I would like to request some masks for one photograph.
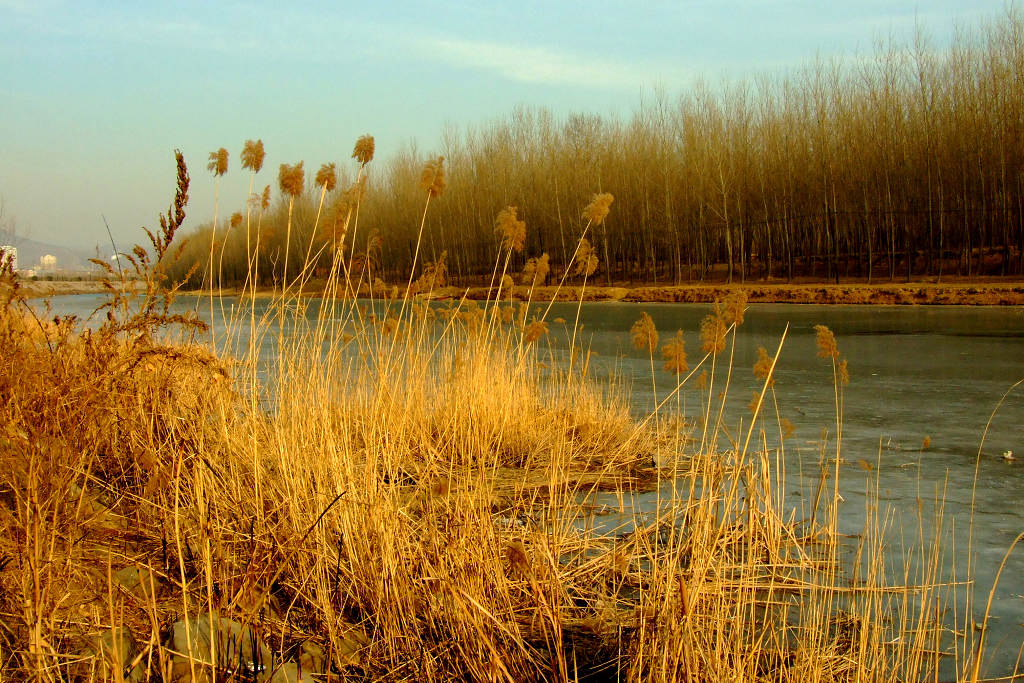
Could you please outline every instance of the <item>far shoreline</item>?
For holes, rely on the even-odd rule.
[[[850,281],[840,283],[817,281],[749,281],[745,283],[700,283],[676,285],[616,283],[612,286],[588,284],[584,289],[578,284],[538,286],[534,288],[518,285],[501,293],[502,301],[579,301],[581,288],[585,302],[660,303],[710,303],[723,300],[730,292],[744,291],[749,303],[777,303],[815,305],[917,305],[1024,306],[1024,280],[1005,281],[997,278],[979,279],[952,279],[947,281],[877,282]],[[21,281],[21,293],[30,298],[83,294],[95,294],[109,291],[101,281]],[[445,286],[422,298],[437,300],[458,300],[463,298],[480,301],[493,297],[497,289],[480,286]],[[322,294],[324,281],[314,280],[304,285],[303,295],[316,297]],[[259,288],[257,297],[272,296],[272,288]],[[238,295],[241,291],[236,287],[224,287],[223,294]],[[206,294],[198,290],[181,290],[181,294]],[[389,285],[384,297],[392,295],[397,285]],[[369,295],[369,289],[364,285],[359,292],[361,296]],[[381,296],[379,289],[374,295]]]

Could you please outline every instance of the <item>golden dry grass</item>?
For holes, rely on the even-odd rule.
[[[706,354],[687,371],[681,333],[664,348],[678,378],[657,414],[634,420],[622,385],[595,382],[586,361],[563,368],[544,352],[547,321],[490,301],[431,308],[399,292],[370,302],[332,296],[316,315],[306,315],[309,299],[284,293],[252,332],[258,341],[280,329],[269,365],[246,340],[227,338],[235,354],[217,353],[179,333],[203,327],[194,317],[174,314],[159,269],[180,218],[153,240],[156,255],[135,251],[137,279],[112,292],[107,321],[90,332],[68,318],[45,323],[32,316],[9,275],[0,308],[0,415],[0,672],[6,679],[174,680],[222,678],[271,678],[273,671],[302,671],[303,680],[380,680],[909,681],[935,677],[949,627],[939,615],[953,600],[938,538],[921,538],[919,574],[890,574],[883,519],[876,512],[851,549],[859,556],[852,577],[843,573],[838,528],[838,454],[822,453],[821,484],[814,504],[787,513],[784,442],[769,435],[787,429],[781,416],[763,410],[777,355],[764,353],[757,373],[764,383],[745,442],[729,434],[721,417],[733,368],[716,357],[735,343],[746,299],[735,295],[701,327]],[[205,663],[201,642],[173,645],[191,624],[229,620],[264,645],[272,662]],[[670,399],[691,377],[705,393],[706,411],[695,419],[673,410]],[[629,492],[656,487],[662,480],[675,482],[648,512],[625,509]],[[658,332],[647,317],[636,333],[653,364]],[[953,649],[955,671],[970,672],[973,640]],[[591,503],[596,490],[618,491],[619,507]]]

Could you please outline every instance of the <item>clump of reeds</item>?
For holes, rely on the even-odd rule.
[[[294,291],[269,323],[287,325],[290,343],[277,345],[270,377],[259,356],[223,359],[193,344],[162,341],[157,331],[168,326],[203,327],[194,317],[172,312],[158,273],[183,216],[189,178],[179,154],[178,193],[151,247],[133,251],[141,290],[113,296],[108,324],[88,334],[67,320],[44,326],[10,298],[0,312],[0,338],[16,362],[0,364],[4,448],[0,450],[0,610],[4,615],[2,672],[17,678],[157,678],[250,675],[277,670],[307,677],[406,680],[571,680],[600,677],[628,680],[852,680],[867,671],[877,680],[933,679],[942,619],[913,620],[911,588],[886,581],[881,540],[868,529],[860,547],[873,570],[851,583],[836,570],[840,539],[834,515],[794,520],[781,495],[786,486],[773,457],[783,446],[762,432],[760,446],[720,452],[714,445],[723,422],[702,414],[704,435],[692,433],[693,419],[632,419],[625,396],[558,367],[539,341],[550,333],[544,316],[530,318],[525,301],[512,328],[478,334],[486,310],[460,300],[433,316],[427,304],[346,300],[307,317],[304,301]],[[744,300],[734,296],[702,322],[703,363],[713,367],[695,382],[712,403],[716,361],[743,320]],[[209,665],[222,654],[211,641],[174,643],[194,623],[235,623],[261,657]],[[651,510],[626,512],[629,493],[651,487],[662,475],[674,479]],[[631,331],[632,341],[652,359],[658,348],[657,326],[645,312]],[[688,370],[682,331],[660,349],[678,384]],[[769,386],[778,357],[761,351],[754,372]],[[589,501],[600,488],[616,491],[620,504],[606,509]],[[821,347],[841,375],[835,338],[821,332]],[[942,602],[937,568],[928,585],[930,605]],[[445,261],[424,267],[431,291]],[[839,489],[820,494],[836,510]]]
[[[424,268],[420,276],[413,284],[410,291],[417,294],[422,293],[428,293],[445,286],[448,274],[447,261],[447,251],[443,251],[436,260],[425,264]]]
[[[537,286],[541,286],[545,283],[550,272],[550,262],[548,253],[545,253],[538,257],[528,259],[522,270],[521,277],[521,283],[532,288]]]

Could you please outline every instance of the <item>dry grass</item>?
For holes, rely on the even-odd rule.
[[[729,434],[722,416],[744,299],[734,296],[708,320],[704,356],[688,369],[680,334],[665,349],[678,381],[662,391],[661,411],[641,421],[630,419],[623,387],[592,381],[587,362],[556,366],[544,342],[548,323],[488,300],[483,306],[462,300],[440,311],[399,293],[367,303],[337,295],[310,316],[305,298],[285,295],[257,325],[257,339],[281,328],[269,367],[245,340],[234,339],[235,355],[214,355],[186,335],[202,323],[172,314],[160,267],[180,217],[153,239],[156,258],[137,250],[138,279],[113,295],[106,322],[90,333],[73,320],[40,321],[30,315],[10,276],[1,302],[0,442],[0,676],[21,679],[205,680],[270,676],[300,669],[304,680],[393,680],[910,681],[936,677],[941,649],[955,653],[955,671],[970,671],[972,641],[954,648],[941,612],[953,601],[938,539],[921,539],[919,573],[891,576],[882,532],[889,521],[875,513],[852,549],[854,576],[843,574],[838,526],[838,453],[822,453],[820,495],[796,514],[785,501],[783,419],[765,410],[777,355],[763,354],[758,375],[765,382],[744,442]],[[230,662],[191,628],[226,620],[250,635],[252,653]],[[601,488],[626,493],[655,486],[673,480],[649,513],[594,506],[589,496]],[[703,378],[705,413],[692,420],[671,407],[681,385]],[[653,364],[658,334],[649,318],[636,331]],[[425,199],[436,196],[439,161]],[[843,382],[836,381],[838,427]]]

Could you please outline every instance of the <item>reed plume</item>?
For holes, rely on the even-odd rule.
[[[360,161],[360,166],[355,180],[344,193],[344,200],[347,205],[342,231],[343,235],[348,231],[349,223],[353,222],[351,245],[348,265],[344,260],[340,260],[345,277],[346,296],[352,288],[350,263],[354,260],[359,218],[359,210],[366,193],[367,182],[366,167],[373,157],[374,143],[372,136],[365,135],[358,140],[354,148],[353,157]],[[338,263],[332,260],[332,272],[336,270]],[[354,289],[359,290],[358,282]]]
[[[368,134],[359,137],[356,142],[351,156],[359,162],[360,166],[365,166],[373,159],[375,150],[375,141],[373,136]]]
[[[518,218],[518,207],[510,205],[500,211],[495,220],[495,231],[501,238],[501,242],[498,255],[495,261],[491,276],[490,290],[497,280],[498,290],[495,296],[495,305],[496,307],[503,291],[512,285],[505,283],[510,280],[507,275],[508,266],[513,252],[520,253],[524,248],[526,236],[526,223]],[[499,263],[502,271],[498,273]],[[497,314],[492,319],[497,320]]]
[[[702,370],[700,374],[697,377],[695,385],[698,391],[703,391],[709,386],[710,376],[706,370]]]
[[[249,170],[254,174],[259,173],[262,168],[265,157],[265,152],[264,145],[261,139],[255,141],[247,140],[244,144],[240,157],[242,162],[242,167]]]
[[[526,237],[526,226],[525,221],[519,220],[517,216],[517,207],[509,206],[500,211],[496,219],[496,226],[495,230],[502,238],[501,246],[502,250],[509,250],[522,253]]]
[[[228,240],[226,236],[220,247],[220,253],[218,259],[218,267],[217,271],[218,287],[222,281],[222,274],[224,255],[227,248]],[[242,214],[239,212],[234,212],[229,219],[229,230],[235,230],[242,224],[243,218]]]
[[[289,199],[286,234],[285,252],[282,279],[284,291],[288,289],[288,280],[287,276],[290,252],[290,237],[294,200],[304,192],[304,162],[301,161],[294,165],[281,164],[279,168],[279,186],[283,195],[287,195]]]
[[[644,351],[648,354],[652,394],[656,406],[657,404],[657,392],[654,361],[654,355],[658,347],[658,332],[651,316],[644,310],[638,320],[634,322],[630,330],[630,337],[632,345],[639,350]]]
[[[739,289],[731,292],[724,298],[722,315],[726,326],[734,324],[738,326],[742,325],[744,318],[748,296],[746,290]]]
[[[217,177],[225,175],[228,169],[228,152],[225,148],[221,147],[217,151],[209,153],[209,161],[206,168],[213,173]]]
[[[548,333],[548,325],[546,321],[533,319],[526,327],[524,335],[524,341],[527,343],[533,343],[539,340],[540,338]]]
[[[442,194],[446,187],[447,183],[444,166],[444,156],[438,156],[436,160],[430,160],[424,166],[421,173],[420,188],[428,193],[429,197],[436,197]]]
[[[821,358],[832,359],[837,359],[840,355],[834,334],[826,325],[815,325],[816,334],[817,356]]]
[[[580,239],[577,249],[574,269],[574,273],[578,276],[588,277],[594,273],[599,265],[599,261],[594,249],[588,239],[584,237]]]
[[[375,257],[373,256],[379,257],[384,244],[383,238],[378,230],[374,229],[370,233],[366,241],[366,252],[368,256]]]
[[[264,189],[260,198],[260,206],[261,210],[265,211],[269,208],[270,202],[270,198],[271,194],[270,185],[266,185]]]
[[[664,360],[663,369],[673,373],[678,376],[688,371],[689,367],[685,350],[685,343],[682,330],[677,330],[675,336],[663,345],[661,351]]]
[[[578,330],[583,300],[588,277],[596,272],[599,262],[597,255],[590,242],[585,236],[581,236],[569,265],[565,270],[560,285],[568,275],[571,266],[576,276],[583,275],[583,284],[580,290],[572,336],[570,343],[570,375],[575,363],[575,341]]]
[[[722,312],[716,303],[714,314],[706,316],[701,322],[700,329],[700,336],[702,343],[702,352],[717,354],[725,349],[725,343],[727,328]]]
[[[250,301],[250,328],[254,330],[256,325],[255,308],[255,295],[258,284],[259,268],[258,262],[260,247],[259,241],[262,218],[262,212],[266,207],[262,198],[253,193],[255,175],[261,171],[265,158],[265,150],[262,139],[253,140],[249,139],[244,142],[240,156],[242,164],[242,168],[250,171],[248,191],[250,200],[247,204],[246,220],[246,279],[243,285],[243,293],[250,282],[252,289],[252,297]],[[258,208],[262,209],[257,222],[255,246],[251,242],[251,214],[253,210]],[[250,354],[255,353],[255,339],[250,339]],[[265,191],[269,198],[269,185]],[[259,496],[259,486],[257,486],[257,496]]]
[[[326,193],[334,190],[337,184],[336,167],[335,163],[328,163],[321,166],[315,177],[315,185],[324,189]]]
[[[303,262],[303,268],[298,278],[300,282],[300,292],[302,286],[308,278],[312,271],[313,263],[311,256],[314,244],[318,239],[323,237],[320,227],[320,221],[324,202],[327,192],[332,191],[337,185],[336,165],[332,163],[322,164],[315,176],[314,182],[321,190],[316,216],[310,235],[309,241]]]
[[[350,211],[352,207],[349,192],[347,191],[336,196],[328,211],[328,219],[324,227],[322,238],[326,241],[330,242],[334,251],[340,250],[346,234]]]
[[[446,183],[443,163],[445,157],[439,156],[434,160],[428,161],[423,167],[420,177],[420,189],[426,192],[423,211],[414,249],[412,262],[407,283],[399,312],[399,319],[403,318],[412,289],[422,243],[427,214],[432,198],[439,196],[444,190]],[[392,345],[389,355],[395,351],[396,346]]]
[[[835,409],[836,443],[835,457],[834,490],[838,494],[838,470],[841,459],[841,447],[843,435],[843,394],[840,387],[848,383],[849,379],[848,365],[845,359],[841,360],[837,342],[834,334],[826,325],[815,325],[816,336],[817,356],[829,360],[832,366]],[[833,519],[837,513],[836,504],[834,503],[828,508]],[[819,497],[824,483],[824,475],[818,486]],[[814,511],[817,515],[817,501],[815,501]]]
[[[594,194],[589,204],[584,209],[582,213],[583,217],[593,225],[597,226],[603,224],[610,211],[610,206],[614,200],[613,194],[609,193]]]
[[[648,313],[642,312],[640,317],[632,326],[630,332],[631,344],[638,350],[644,351],[652,355],[657,350],[658,342],[658,333],[653,320]]]
[[[562,276],[548,306],[548,311],[562,285],[574,267],[576,260],[580,255],[580,248],[589,245],[585,240],[587,231],[593,225],[603,225],[609,212],[610,206],[614,198],[610,193],[593,194],[592,200],[581,214],[588,221],[580,236],[580,240],[569,261],[563,270]],[[582,272],[585,276],[591,274],[596,269],[598,262],[591,249],[583,266],[575,271],[578,273]],[[605,238],[605,260],[608,261],[607,240]],[[583,291],[581,289],[579,305],[581,306],[582,302]],[[575,345],[575,327],[571,345]],[[577,324],[579,316],[579,307],[577,313]],[[586,284],[586,279],[584,279],[584,289]],[[572,367],[572,362],[570,362],[570,372]]]
[[[521,280],[522,284],[530,286],[543,285],[550,271],[549,257],[549,253],[543,253],[540,257],[532,258],[528,260],[523,269],[521,276]]]
[[[293,199],[301,195],[304,190],[304,162],[301,161],[294,165],[281,164],[279,168],[279,187],[283,195],[286,195]]]
[[[756,378],[762,380],[768,380],[771,374],[773,360],[766,350],[763,346],[759,346],[757,350],[758,358],[753,367],[753,373]],[[773,378],[769,380],[769,386],[773,385],[775,381]]]
[[[849,385],[850,377],[848,366],[848,359],[841,359],[837,365],[837,371],[840,382],[844,385]]]
[[[228,151],[222,147],[217,150],[209,153],[207,169],[212,172],[217,180],[215,184],[215,199],[214,216],[211,230],[210,245],[207,268],[207,276],[209,280],[210,310],[210,318],[212,322],[214,316],[213,301],[214,278],[213,271],[213,258],[216,241],[218,212],[219,206],[219,181],[221,176],[225,175],[228,169]],[[211,340],[216,343],[215,325],[211,329]],[[217,286],[220,287],[219,267],[218,269]]]

